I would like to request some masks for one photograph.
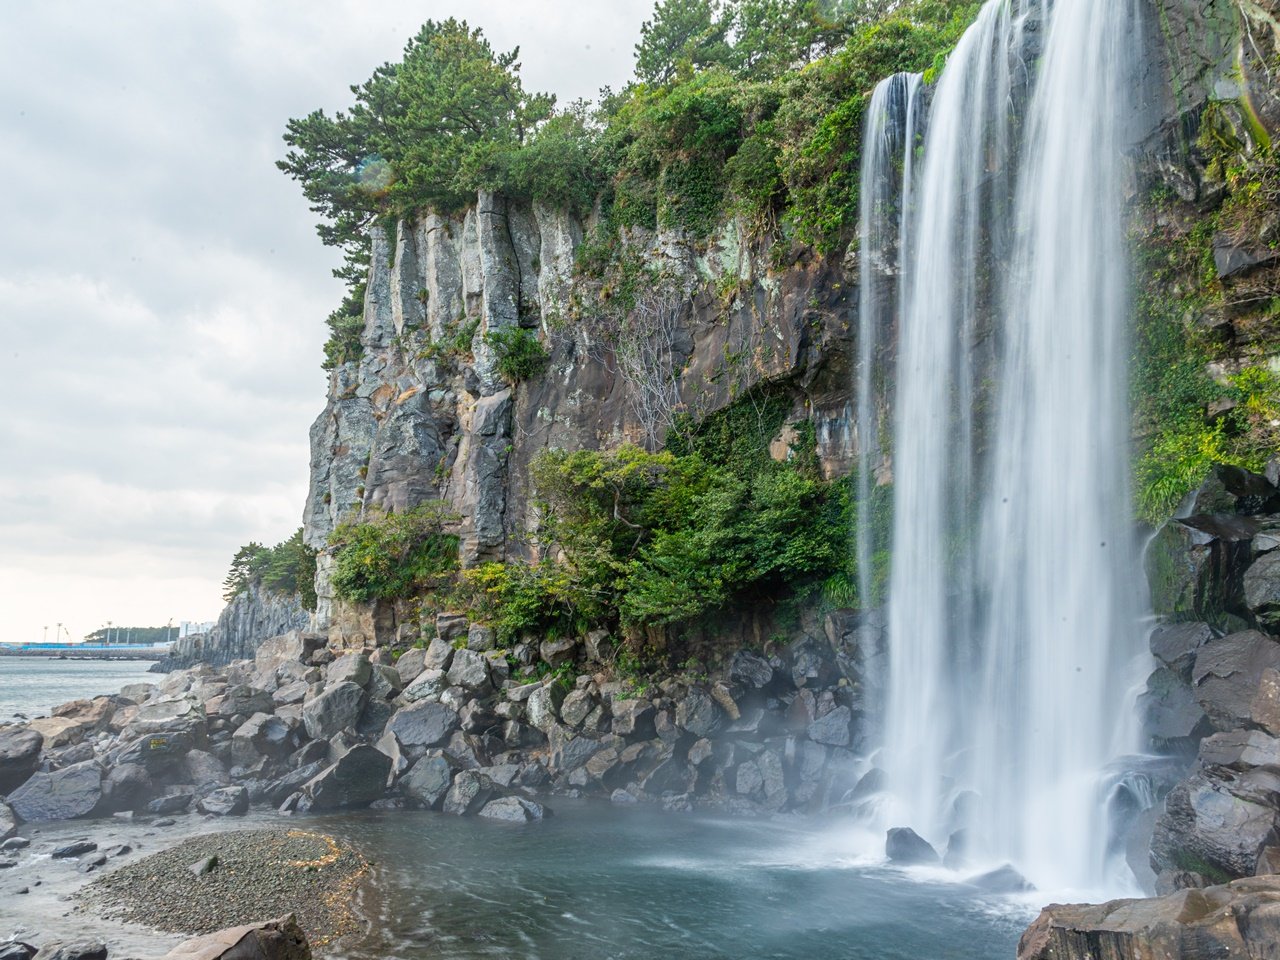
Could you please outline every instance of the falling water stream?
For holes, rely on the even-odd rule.
[[[976,862],[1011,862],[1042,889],[1124,890],[1128,870],[1105,863],[1107,836],[1100,782],[1107,763],[1135,746],[1127,730],[1123,669],[1142,647],[1126,468],[1126,273],[1120,169],[1125,125],[1126,73],[1134,64],[1135,15],[1130,0],[990,0],[952,55],[932,95],[918,179],[904,210],[893,445],[894,533],[888,604],[889,670],[882,765],[889,799],[880,810],[886,826],[910,826],[943,850],[952,839]]]

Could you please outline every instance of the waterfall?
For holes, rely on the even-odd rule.
[[[876,388],[881,366],[881,354],[890,345],[899,302],[900,252],[904,243],[914,174],[914,148],[922,75],[899,73],[878,83],[867,109],[861,174],[859,267],[860,279],[858,351],[855,386],[858,452],[856,545],[859,599],[865,608],[874,602],[872,529],[871,525],[873,476],[880,448],[879,407]]]
[[[933,94],[903,268],[893,449],[895,530],[887,616],[890,658],[882,765],[886,773],[889,825],[910,826],[942,848],[957,829],[975,860],[1013,863],[1042,889],[1096,888],[1108,884],[1101,776],[1109,760],[1137,745],[1122,741],[1125,669],[1142,645],[1127,479],[1126,276],[1120,170],[1132,42],[1137,35],[1131,0],[989,0],[952,55]]]

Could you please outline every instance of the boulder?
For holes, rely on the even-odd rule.
[[[634,698],[625,700],[615,699],[612,706],[613,723],[611,732],[625,737],[645,739],[655,736],[654,720],[656,712],[653,703],[646,699]],[[565,707],[574,695],[570,694],[560,708],[563,716]]]
[[[437,668],[428,668],[421,671],[416,678],[405,687],[402,692],[402,699],[411,703],[424,700],[438,700],[440,696],[448,686],[448,680],[446,672]]]
[[[273,713],[275,706],[275,702],[271,694],[266,691],[252,687],[246,684],[239,684],[228,687],[217,710],[218,715],[225,717],[243,716],[247,717],[259,713]]]
[[[52,859],[65,859],[78,857],[97,850],[98,843],[87,840],[79,840],[53,849],[51,855]]]
[[[16,830],[16,817],[12,809],[5,802],[0,802],[0,843],[6,842],[15,836]]]
[[[44,943],[35,955],[36,960],[106,960],[108,953],[107,947],[103,942],[87,940],[77,941],[61,941],[55,940]]]
[[[430,642],[425,651],[423,662],[424,669],[439,669],[447,672],[450,668],[455,651],[449,641],[438,636]]]
[[[254,662],[257,669],[272,669],[285,662],[307,663],[313,653],[325,647],[327,640],[325,636],[297,631],[291,631],[285,634],[265,640],[256,648]]]
[[[566,696],[560,707],[560,715],[565,724],[574,728],[580,727],[594,708],[595,704],[591,694],[586,690],[574,690]],[[614,732],[622,734],[615,722]]]
[[[365,653],[353,653],[338,658],[329,665],[327,672],[327,684],[331,686],[344,682],[351,682],[361,687],[366,687],[372,675],[372,665]]]
[[[1272,766],[1280,769],[1280,741],[1264,732],[1257,730],[1238,730],[1222,733],[1217,733],[1204,739],[1201,743],[1199,753],[1200,762],[1204,765],[1243,771],[1262,766]]]
[[[152,700],[139,706],[136,713],[121,735],[127,739],[153,735],[170,735],[185,734],[197,744],[203,740],[207,730],[205,709],[202,704],[188,697],[171,695]]]
[[[400,693],[404,686],[399,674],[394,667],[382,664],[373,664],[371,668],[371,675],[366,688],[372,700],[387,700]]]
[[[1205,515],[1170,521],[1163,526],[1148,547],[1145,560],[1154,613],[1173,620],[1192,620],[1220,624],[1224,622],[1224,615],[1236,608],[1241,597],[1240,573],[1248,563],[1251,541],[1258,529],[1257,523],[1242,517],[1227,515]]]
[[[543,820],[546,811],[540,804],[523,798],[511,796],[489,801],[480,811],[479,816],[483,818],[505,822],[523,823]]]
[[[891,862],[903,865],[932,865],[940,863],[940,859],[935,849],[911,828],[893,828],[887,831],[886,840],[886,856]]]
[[[196,804],[197,810],[203,813],[218,816],[238,816],[243,815],[249,810],[249,794],[245,786],[230,786],[217,789],[200,799]]]
[[[1023,935],[1018,946],[1018,960],[1068,960],[1089,957],[1111,960],[1200,960],[1204,958],[1259,958],[1280,956],[1280,877],[1266,876],[1239,880],[1224,886],[1184,890],[1159,898],[1118,900],[1096,905],[1053,905],[1046,907]]]
[[[71,718],[55,717],[39,718],[29,721],[28,726],[30,730],[39,734],[43,740],[44,749],[50,750],[78,743],[87,733],[91,732],[91,725]]]
[[[120,690],[119,697],[136,705],[143,704],[157,689],[157,685],[150,683],[125,684]]]
[[[311,684],[301,679],[286,683],[278,687],[273,693],[272,698],[277,707],[299,704],[304,702],[311,688]]]
[[[304,789],[310,801],[310,809],[317,810],[366,805],[384,796],[386,783],[391,766],[391,759],[372,746],[361,744],[352,748],[335,763],[307,783]]]
[[[750,689],[760,689],[769,685],[773,678],[773,670],[767,659],[749,651],[738,651],[730,661],[729,676],[732,681]]]
[[[443,801],[443,809],[445,813],[462,816],[476,813],[485,806],[493,792],[493,785],[489,778],[472,770],[462,770],[456,776]]]
[[[307,734],[313,739],[326,740],[340,731],[353,728],[359,719],[367,698],[365,691],[358,685],[349,681],[345,681],[327,687],[322,693],[306,702],[303,708],[303,720]]]
[[[526,716],[530,725],[547,734],[559,720],[559,708],[563,702],[566,694],[562,686],[556,683],[549,683],[541,686],[530,693],[526,702]]]
[[[1026,878],[1010,865],[1006,864],[1000,867],[966,880],[968,884],[982,890],[987,893],[1004,894],[1022,893],[1033,891],[1035,887]]]
[[[1190,687],[1178,674],[1168,667],[1160,667],[1149,676],[1146,690],[1139,698],[1138,705],[1144,732],[1158,751],[1170,751],[1194,752],[1196,739],[1208,726],[1208,722]]]
[[[416,647],[405,652],[395,661],[395,668],[400,678],[402,688],[408,685],[425,669],[426,648]]]
[[[466,645],[467,649],[476,652],[485,652],[493,649],[497,646],[496,631],[490,626],[474,623],[469,626]]]
[[[8,802],[17,816],[25,822],[61,820],[87,816],[97,807],[102,795],[102,780],[101,769],[95,761],[88,761],[50,772],[36,772],[20,787],[8,796]]]
[[[822,744],[841,747],[848,746],[851,741],[851,733],[852,713],[847,706],[838,706],[809,725],[806,731],[809,739]]]
[[[1255,722],[1253,704],[1258,694],[1264,671],[1280,669],[1280,643],[1257,631],[1243,631],[1207,643],[1197,653],[1193,670],[1193,688],[1197,700],[1216,729],[1228,730]]]
[[[1197,874],[1209,883],[1218,883],[1254,874],[1263,848],[1280,842],[1277,830],[1277,809],[1255,791],[1249,774],[1238,775],[1228,784],[1202,770],[1176,785],[1167,797],[1163,814],[1157,819],[1151,843],[1151,867],[1158,874],[1167,871]]]
[[[312,954],[307,938],[296,922],[293,914],[281,918],[223,930],[184,941],[164,956],[164,960],[310,960]]]
[[[547,639],[542,641],[539,647],[539,653],[542,660],[553,667],[573,660],[578,641],[570,636],[565,638]]]
[[[488,660],[479,652],[467,649],[456,650],[447,675],[449,685],[461,687],[469,691],[483,693],[492,689]]]
[[[12,725],[0,727],[0,795],[7,794],[27,780],[36,769],[38,765],[43,742],[43,736],[37,731],[25,726]]]
[[[169,793],[153,800],[147,804],[148,812],[159,815],[167,815],[185,812],[191,805],[195,798],[194,793],[188,789]]]
[[[278,717],[265,713],[256,713],[235,731],[232,737],[232,756],[236,762],[247,766],[251,765],[263,756],[280,759],[292,752],[293,746],[292,732],[288,724]]]
[[[429,809],[438,807],[448,792],[452,782],[453,768],[444,757],[424,757],[415,763],[399,782],[398,788],[404,795]]]
[[[11,940],[0,944],[0,960],[32,960],[39,950],[34,946],[19,940]],[[25,887],[18,890],[17,893],[23,893],[27,891]]]
[[[1185,622],[1159,626],[1151,634],[1149,645],[1152,654],[1185,682],[1190,682],[1196,655],[1199,649],[1214,638],[1214,630],[1205,622]]]
[[[387,724],[387,731],[394,735],[401,747],[407,749],[432,747],[445,742],[453,731],[459,728],[459,717],[457,712],[447,705],[431,701],[419,701],[397,711]]]
[[[72,720],[87,726],[87,732],[99,732],[108,728],[117,708],[116,697],[102,696],[91,699],[84,699],[67,702],[53,709],[52,715]]]
[[[102,809],[116,812],[131,810],[141,807],[156,791],[155,781],[145,767],[139,764],[126,763],[113,766],[108,769],[102,783]]]
[[[1243,577],[1243,585],[1246,605],[1254,616],[1258,624],[1274,631],[1280,627],[1280,549],[1263,555],[1248,568]]]
[[[676,706],[675,722],[677,726],[696,737],[706,737],[715,732],[721,725],[721,709],[708,694],[700,690],[691,690]]]

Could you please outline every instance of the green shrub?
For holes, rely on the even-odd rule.
[[[314,611],[317,601],[314,585],[316,569],[316,552],[303,542],[303,531],[300,527],[291,537],[269,548],[255,542],[242,546],[234,556],[223,586],[223,598],[228,602],[255,586],[275,595],[286,595],[298,594],[305,609]]]
[[[485,342],[495,353],[497,370],[504,379],[513,384],[534,378],[544,370],[550,358],[535,332],[524,328],[513,328],[486,333]]]
[[[446,514],[440,503],[427,503],[405,513],[383,515],[371,521],[343,523],[330,535],[329,542],[336,552],[332,581],[335,596],[345,601],[368,602],[377,599],[404,599],[441,584],[458,566],[458,537],[447,530],[454,519]]]

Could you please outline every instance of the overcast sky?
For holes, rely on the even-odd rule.
[[[500,51],[519,45],[526,87],[555,92],[564,102],[628,80],[640,24],[653,8],[650,0],[596,2],[401,0],[228,0],[75,2],[0,0],[0,415],[0,640],[34,640],[61,620],[76,639],[107,622],[140,625],[215,618],[221,607],[220,584],[235,548],[251,540],[276,543],[299,527],[306,484],[308,426],[324,406],[323,319],[340,299],[335,253],[321,246],[297,185],[274,168],[287,118],[349,105],[348,85],[362,81],[382,62],[398,58],[405,42],[425,19],[457,16],[481,27]]]

